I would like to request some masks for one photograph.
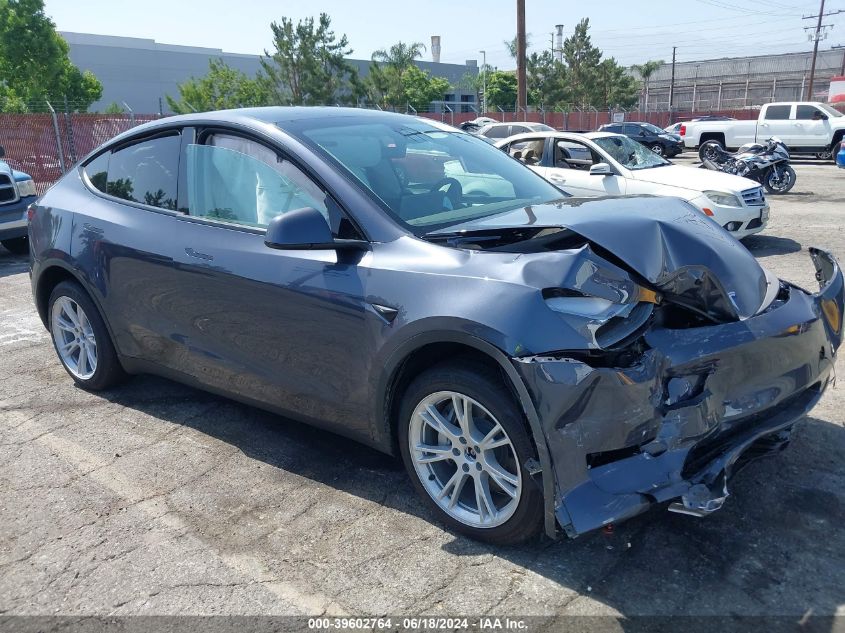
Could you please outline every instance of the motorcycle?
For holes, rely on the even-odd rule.
[[[735,153],[727,152],[718,141],[708,141],[702,144],[699,150],[699,158],[705,168],[745,177],[760,182],[770,194],[784,194],[793,188],[797,177],[793,168],[789,165],[790,155],[787,147],[780,139],[772,137],[764,143],[751,143],[744,145]]]

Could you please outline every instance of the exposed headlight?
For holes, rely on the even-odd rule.
[[[28,180],[17,181],[16,184],[19,196],[24,197],[37,195],[34,180],[30,179],[26,179]]]
[[[736,207],[742,207],[742,204],[738,197],[730,193],[715,191],[704,191],[703,193],[714,203],[721,206]]]
[[[601,316],[607,312],[615,304],[607,299],[589,296],[556,296],[546,298],[545,301],[549,308],[557,312],[586,317],[596,317]]]

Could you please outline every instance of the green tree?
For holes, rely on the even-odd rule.
[[[504,109],[509,108],[514,109],[517,97],[517,80],[515,75],[511,72],[496,71],[489,74],[487,78],[487,100],[488,108],[502,107]]]
[[[417,110],[426,110],[430,105],[432,101],[441,100],[450,87],[449,81],[441,77],[433,77],[427,72],[422,70],[415,66],[411,66],[404,72],[402,80],[404,95],[407,103]]]
[[[180,96],[179,101],[166,94],[166,98],[169,108],[176,113],[184,113],[243,107],[266,105],[270,103],[270,96],[265,83],[257,78],[251,78],[244,73],[227,65],[222,59],[210,59],[208,73],[200,78],[192,78],[178,85]]]
[[[561,105],[568,100],[567,73],[567,68],[553,56],[551,52],[547,50],[540,53],[533,53],[526,59],[526,75],[529,98],[529,102],[541,104],[547,107]]]
[[[295,24],[284,16],[281,23],[272,22],[274,53],[265,52],[266,59],[261,60],[263,72],[262,80],[273,102],[298,105],[316,105],[342,101],[347,102],[356,99],[361,86],[355,69],[345,58],[353,52],[345,34],[337,38],[331,27],[331,18],[322,12],[317,23],[312,16]]]
[[[666,63],[662,60],[650,60],[642,64],[635,64],[631,66],[631,69],[639,75],[643,83],[645,93],[648,94],[650,78],[659,68]],[[647,101],[646,103],[646,109],[647,107]]]
[[[71,110],[84,111],[102,96],[102,85],[90,71],[82,72],[70,62],[67,42],[56,32],[55,25],[45,14],[43,0],[0,0],[0,77],[4,86],[0,90],[0,107],[17,109],[24,104],[38,110],[46,109],[45,100],[63,104],[66,97]]]
[[[510,40],[503,40],[503,44],[504,44],[509,54],[512,59],[516,60],[517,56],[518,41],[518,37],[516,35]],[[526,57],[528,49],[531,47],[531,33],[526,33]]]
[[[638,99],[638,85],[635,79],[626,73],[624,68],[619,65],[613,57],[601,61],[598,69],[596,85],[598,90],[591,100],[591,105],[601,109],[607,109],[618,106],[629,107],[635,104]]]
[[[124,114],[124,107],[116,102],[112,102],[102,111],[106,114]]]
[[[583,18],[577,25],[573,34],[563,42],[563,56],[568,72],[568,82],[569,99],[574,105],[581,106],[592,105],[594,94],[595,84],[602,55],[601,51],[592,44],[589,34],[589,18]]]
[[[404,106],[409,100],[406,90],[405,74],[412,68],[416,68],[414,61],[421,56],[426,47],[418,41],[410,44],[399,42],[386,49],[379,49],[373,53],[369,73],[365,82],[368,96],[373,101],[383,106],[390,106],[395,107]]]

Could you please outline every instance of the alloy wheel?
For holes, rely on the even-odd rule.
[[[51,333],[59,356],[62,362],[72,375],[81,380],[89,380],[97,370],[97,343],[90,321],[81,306],[74,300],[66,296],[61,296],[53,304],[51,312]]]
[[[450,391],[440,391],[427,396],[415,408],[411,417],[408,439],[410,456],[420,482],[437,505],[451,517],[470,527],[491,528],[503,524],[513,515],[519,503],[522,487],[522,475],[516,451],[509,437],[495,417],[477,401],[465,395]]]
[[[663,148],[660,144],[656,144],[651,147],[651,148],[654,153],[660,156],[663,156],[664,152]]]

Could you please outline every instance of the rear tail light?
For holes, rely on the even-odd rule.
[[[682,124],[679,129],[679,135],[683,137],[686,133],[686,126],[683,124]]]
[[[36,213],[37,208],[35,203],[31,203],[27,208],[27,221],[31,223],[34,218]]]

